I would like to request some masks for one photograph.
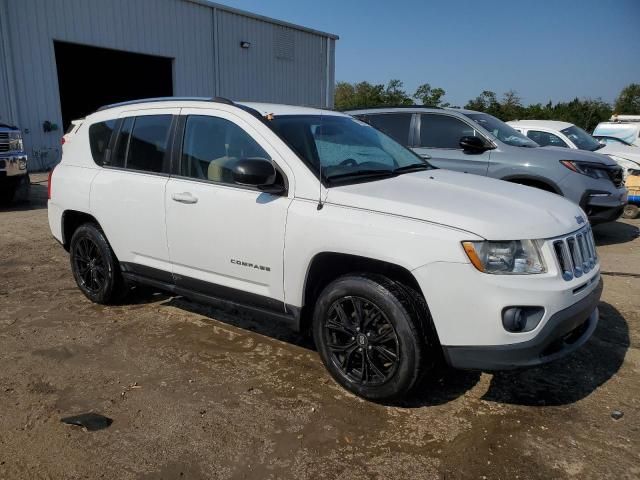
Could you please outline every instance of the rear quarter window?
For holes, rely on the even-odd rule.
[[[92,124],[89,129],[89,139],[92,156],[95,163],[100,166],[103,166],[105,162],[105,158],[117,121],[115,120],[110,120]]]

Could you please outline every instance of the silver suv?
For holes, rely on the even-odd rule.
[[[411,149],[437,167],[496,178],[541,189],[559,194],[577,203],[587,214],[592,224],[614,221],[621,215],[627,200],[627,191],[624,187],[623,170],[609,157],[597,153],[552,147],[542,147],[500,120],[488,114],[469,110],[414,106],[410,107],[386,107],[346,112],[372,125]]]

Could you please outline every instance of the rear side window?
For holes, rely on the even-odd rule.
[[[409,136],[412,114],[408,113],[389,113],[385,114],[367,115],[366,121],[371,125],[389,136],[406,147],[409,143]]]
[[[532,130],[527,131],[527,137],[531,139],[537,143],[541,146],[554,146],[559,147],[568,148],[568,145],[559,137],[551,133],[547,132],[538,131]]]
[[[91,153],[96,164],[101,166],[105,164],[105,159],[109,144],[117,122],[116,120],[108,120],[108,121],[92,124],[89,129],[89,137]]]
[[[128,169],[157,173],[168,172],[169,169],[165,167],[165,158],[168,147],[169,135],[172,118],[172,115],[152,115],[148,116],[140,116],[135,118],[132,132],[130,137],[125,166]]]
[[[427,148],[456,149],[460,149],[459,143],[461,138],[465,136],[476,136],[476,130],[464,122],[452,116],[435,114],[421,114],[420,137],[420,146]]]

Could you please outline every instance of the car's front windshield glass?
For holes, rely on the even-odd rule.
[[[538,147],[539,145],[516,130],[507,124],[496,118],[486,113],[465,113],[466,116],[474,121],[481,126],[499,140],[509,145],[520,147]]]
[[[593,151],[598,150],[604,146],[596,139],[582,129],[574,125],[564,129],[560,131],[571,140],[575,144],[578,149]]]
[[[365,123],[350,117],[331,115],[285,115],[273,117],[269,122],[272,128],[298,155],[316,174],[321,173],[324,180],[331,184],[370,180],[431,168],[429,164],[411,151],[384,134]]]

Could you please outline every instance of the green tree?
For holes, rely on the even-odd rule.
[[[620,114],[640,114],[640,84],[633,83],[623,88],[615,102],[614,109],[615,113]]]
[[[403,84],[400,80],[394,79],[388,82],[386,86],[382,84],[372,84],[365,81],[352,84],[345,82],[338,82],[336,85],[334,102],[336,110],[345,110],[359,108],[365,108],[386,105],[408,105],[412,103],[410,98],[403,89]]]
[[[524,112],[523,111],[524,109],[522,105],[521,99],[515,90],[510,90],[504,93],[502,101],[500,105],[501,114],[501,118],[506,121],[513,120],[520,118]]]
[[[445,90],[439,87],[431,87],[430,83],[426,83],[419,86],[413,96],[416,99],[420,101],[423,105],[430,106],[449,106],[449,103],[442,103],[442,98],[446,94]]]

